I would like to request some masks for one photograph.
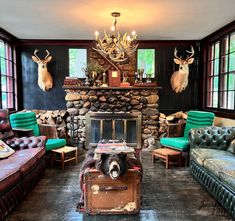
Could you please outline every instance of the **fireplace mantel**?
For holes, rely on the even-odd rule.
[[[142,147],[148,147],[151,139],[148,138],[153,138],[158,139],[158,118],[159,120],[158,104],[159,100],[158,91],[163,88],[158,86],[150,87],[151,86],[145,87],[97,87],[75,86],[63,86],[66,93],[65,99],[66,103],[67,111],[69,115],[66,120],[68,132],[68,136],[74,135],[78,138],[78,142],[85,143],[86,139],[86,114],[92,112],[130,113],[138,112],[142,114],[141,131],[141,139]],[[71,119],[74,119],[77,124],[72,127],[71,128]]]
[[[128,87],[95,87],[79,86],[63,86],[64,89],[75,90],[158,90],[163,88],[159,86],[155,86],[153,87],[154,86],[149,87],[151,86],[139,87],[133,87],[135,86],[131,87],[132,86]]]

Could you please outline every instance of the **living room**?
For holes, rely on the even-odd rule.
[[[235,26],[234,0],[178,1],[115,1],[103,2],[99,0],[85,1],[33,1],[1,0],[0,5],[0,55],[1,93],[0,128],[1,146],[4,158],[0,159],[0,220],[135,220],[235,220],[235,167],[234,163],[235,145]],[[121,185],[114,191],[109,189],[99,190],[109,197],[106,202],[97,197],[98,207],[92,207],[93,197],[100,196],[94,188],[90,199],[89,185],[84,190],[80,183],[82,171],[86,177],[83,160],[87,162],[92,149],[104,145],[104,138],[107,142],[121,140],[129,149],[117,154],[120,159],[125,161],[134,157],[138,165],[132,165],[131,170],[140,170],[139,178],[133,181],[135,198],[130,202],[125,201],[125,186]],[[107,172],[113,182],[126,182],[128,173],[123,176],[109,168]],[[94,160],[101,161],[109,154],[107,152],[94,152]],[[111,199],[118,196],[124,197],[114,206]],[[120,170],[121,166],[111,162],[112,167]],[[4,156],[9,148],[12,155],[8,157]]]

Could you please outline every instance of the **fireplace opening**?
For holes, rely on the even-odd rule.
[[[86,150],[98,144],[99,140],[104,139],[122,139],[126,141],[127,145],[136,148],[141,148],[141,112],[126,113],[96,112],[90,112],[86,114],[86,140],[85,144]]]

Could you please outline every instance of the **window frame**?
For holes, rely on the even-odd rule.
[[[0,54],[0,60],[4,59],[5,65],[6,73],[1,73],[1,67],[0,70],[0,79],[2,83],[2,77],[5,76],[6,80],[6,82],[11,82],[12,85],[9,87],[10,84],[6,83],[6,90],[3,91],[2,84],[1,82],[0,87],[0,94],[1,92],[0,99],[0,108],[6,108],[10,110],[17,110],[18,108],[18,99],[17,80],[17,69],[16,46],[12,43],[10,41],[6,40],[1,36],[0,37],[0,41],[3,42],[5,54],[3,58]],[[5,106],[4,106],[2,98],[3,92],[4,94],[5,92],[7,105]],[[12,103],[12,106],[9,106],[10,103]]]
[[[201,86],[203,86],[203,92],[202,94],[200,90],[199,92],[199,98],[201,94],[202,100],[201,99],[202,103],[201,102],[202,108],[203,110],[210,111],[214,112],[217,116],[235,119],[235,100],[234,103],[234,109],[229,109],[221,108],[220,93],[218,93],[218,106],[216,107],[209,107],[207,99],[208,79],[208,66],[209,46],[217,42],[220,42],[219,48],[219,74],[218,72],[219,80],[218,84],[219,86],[218,91],[221,92],[221,72],[222,56],[224,56],[222,53],[222,47],[224,46],[222,43],[224,39],[228,36],[232,36],[232,35],[235,31],[235,22],[232,22],[215,32],[210,35],[202,40],[202,55],[203,61],[202,59],[203,69],[203,80]],[[233,73],[235,72],[234,70],[232,71],[227,70],[226,74]]]

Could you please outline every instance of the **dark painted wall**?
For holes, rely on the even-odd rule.
[[[40,46],[36,45],[32,46],[22,47],[21,55],[22,67],[22,90],[23,108],[32,109],[65,109],[65,102],[64,98],[65,94],[64,90],[62,88],[64,79],[68,72],[68,52],[67,47],[61,46],[51,47],[53,46]],[[53,58],[47,65],[48,71],[50,72],[53,79],[53,87],[50,91],[46,92],[40,89],[37,83],[38,75],[37,63],[33,62],[31,58],[33,53],[36,48],[39,50],[38,55],[41,58],[45,57],[46,54],[45,49],[48,49]]]
[[[24,41],[21,46],[22,76],[22,98],[23,104],[22,108],[33,109],[65,109],[65,101],[64,99],[65,93],[62,87],[65,76],[68,75],[68,48],[73,47],[87,47],[92,43],[81,44],[77,41],[63,41],[59,42],[53,41],[40,41],[40,43],[32,41]],[[163,89],[159,91],[160,101],[159,106],[159,110],[167,114],[181,110],[198,109],[198,76],[199,72],[198,68],[199,62],[199,42],[195,41],[141,41],[139,48],[156,48],[157,52],[156,57],[156,78],[158,85],[163,87]],[[178,65],[174,64],[173,59],[174,47],[178,48],[178,54],[185,58],[187,55],[185,49],[190,50],[190,45],[193,45],[195,50],[195,61],[190,67],[189,84],[186,90],[180,94],[176,94],[171,90],[170,83],[170,77],[174,71],[178,70]],[[54,83],[53,88],[48,92],[44,92],[38,87],[37,80],[37,64],[32,61],[31,56],[36,48],[40,50],[38,54],[41,58],[45,56],[45,49],[49,50],[53,58],[51,62],[48,65],[48,69],[52,76]]]

